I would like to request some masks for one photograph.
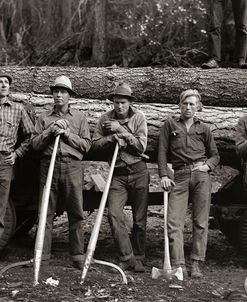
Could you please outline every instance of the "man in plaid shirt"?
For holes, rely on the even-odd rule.
[[[9,95],[10,86],[12,82],[12,77],[7,74],[0,73],[0,239],[4,231],[4,218],[7,206],[13,171],[13,167],[17,157],[23,157],[28,150],[30,145],[31,136],[34,130],[34,126],[30,118],[23,105],[23,104],[14,102]],[[23,132],[24,139],[16,149],[16,145],[18,138],[19,128]]]

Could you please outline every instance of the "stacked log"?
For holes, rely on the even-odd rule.
[[[72,106],[84,112],[87,117],[92,132],[100,115],[110,109],[112,105],[107,96],[115,87],[118,83],[124,81],[130,84],[133,89],[136,100],[133,105],[143,111],[147,119],[149,132],[147,153],[154,162],[157,158],[157,149],[159,130],[165,119],[170,115],[179,114],[178,102],[181,91],[189,88],[198,89],[202,97],[204,108],[202,112],[198,112],[197,116],[211,128],[221,155],[221,163],[236,166],[239,162],[236,156],[234,147],[235,127],[239,118],[247,113],[247,76],[245,70],[235,69],[228,69],[202,70],[198,68],[135,68],[131,69],[119,68],[90,68],[68,67],[22,67],[12,66],[10,67],[2,67],[1,71],[10,73],[14,78],[12,89],[14,96],[18,99],[30,101],[34,106],[37,113],[49,108],[53,103],[50,93],[49,87],[58,75],[66,75],[70,77],[77,95],[71,101]],[[94,153],[93,158],[100,156]]]

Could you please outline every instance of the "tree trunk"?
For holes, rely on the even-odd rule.
[[[239,163],[235,151],[234,143],[235,133],[235,127],[239,117],[240,117],[247,113],[247,109],[240,108],[214,107],[205,106],[202,112],[197,112],[197,117],[209,126],[214,136],[221,155],[221,163],[233,166],[237,166]],[[160,128],[167,117],[179,114],[179,109],[177,105],[168,104],[146,103],[133,103],[134,106],[144,112],[147,120],[148,128],[148,142],[147,153],[153,162],[157,160],[157,150]],[[70,102],[72,107],[82,111],[85,115],[87,117],[92,134],[99,117],[104,113],[112,108],[111,102],[93,99],[72,98]],[[29,100],[34,105],[37,115],[46,110],[53,104],[53,100],[51,96],[45,95],[14,94],[14,97],[19,100]],[[107,154],[89,154],[90,159],[107,159]]]
[[[149,68],[151,67],[129,69],[125,68],[90,68],[68,67],[21,67],[11,66],[0,68],[4,72],[8,72],[12,74],[14,78],[13,91],[20,91],[29,93],[33,92],[40,93],[50,93],[49,86],[56,76],[63,74],[70,77],[74,88],[79,97],[95,99],[105,99],[108,93],[112,91],[117,83],[124,80],[132,86],[137,102],[148,103],[176,104],[179,100],[179,95],[182,90],[189,88],[198,89],[202,96],[202,103],[207,106],[241,107],[247,106],[247,78],[245,70],[237,69],[230,69],[204,70],[197,68]]]
[[[97,0],[94,9],[94,33],[92,49],[92,57],[93,61],[96,66],[101,66],[105,64],[105,56],[106,52],[105,48],[106,44],[106,0]]]

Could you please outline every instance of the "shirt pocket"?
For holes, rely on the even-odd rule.
[[[184,135],[181,130],[175,130],[170,133],[170,142],[171,150],[175,150],[179,148],[183,145],[183,135]]]
[[[8,120],[1,120],[0,123],[0,129],[1,129],[0,131],[1,135],[7,137],[11,137],[15,135],[17,131],[18,127],[18,126],[14,121]]]
[[[204,137],[204,133],[203,129],[197,129],[194,133],[190,135],[191,145],[191,146],[194,150],[201,151],[205,151],[205,144]]]

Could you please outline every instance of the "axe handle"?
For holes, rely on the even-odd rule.
[[[39,214],[39,220],[37,233],[35,242],[34,257],[34,285],[38,284],[40,265],[41,265],[43,246],[44,243],[45,229],[49,200],[50,191],[53,174],[56,156],[60,135],[58,135],[55,140],[53,151],[51,159],[47,176],[46,183],[44,187],[41,204]]]
[[[168,203],[168,192],[166,191],[165,190],[163,194],[164,204],[164,270],[171,270],[170,256],[169,247],[168,229],[167,228],[167,221]]]
[[[110,186],[116,161],[119,148],[119,146],[117,142],[115,149],[112,160],[107,180],[104,191],[102,195],[101,201],[99,207],[98,212],[90,238],[88,245],[87,250],[86,256],[82,273],[81,278],[81,284],[84,282],[88,269],[92,261],[97,242],[101,224],[107,199]]]

